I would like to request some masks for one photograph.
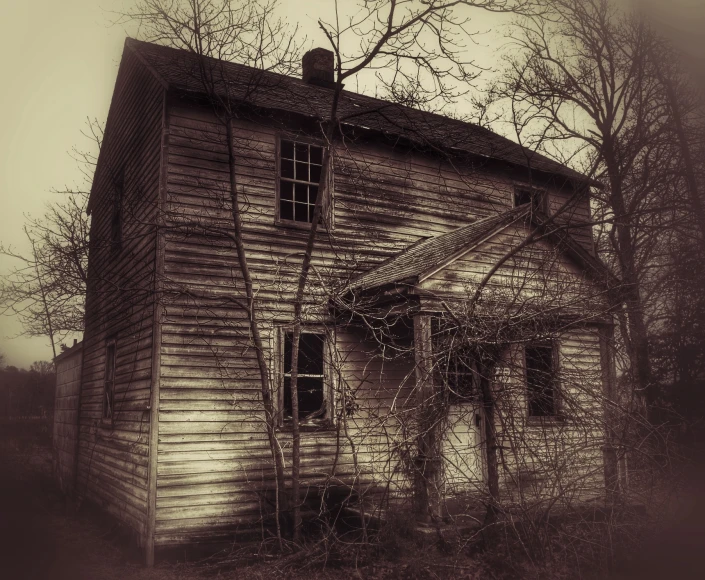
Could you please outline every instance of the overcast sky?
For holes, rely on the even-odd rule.
[[[110,24],[112,11],[129,9],[131,0],[34,0],[30,2],[0,0],[3,29],[0,39],[0,74],[4,89],[0,93],[0,242],[26,252],[27,244],[22,229],[26,216],[40,216],[46,204],[56,197],[50,190],[77,183],[81,176],[68,153],[73,146],[82,146],[81,132],[88,117],[105,122],[127,30]],[[48,339],[20,337],[21,327],[16,319],[0,316],[0,353],[5,353],[5,363],[26,368],[34,360],[48,360],[52,356]],[[292,23],[298,22],[303,36],[308,36],[308,46],[326,46],[326,41],[316,23],[318,17],[332,17],[333,0],[280,0],[282,13]],[[473,13],[472,29],[483,33],[469,49],[476,63],[486,68],[497,66],[499,49],[504,43],[501,27],[506,18],[477,10]],[[700,40],[705,21],[684,10],[672,10],[664,13],[667,20],[681,14],[685,17],[671,26],[675,37],[682,38],[681,23]],[[703,7],[703,0],[670,0],[667,5],[677,4]],[[0,275],[6,273],[13,262],[0,256]],[[354,4],[349,0],[340,1],[341,12]],[[662,5],[659,0],[644,0],[649,4]],[[374,92],[366,76],[367,92]],[[355,91],[357,85],[349,82],[347,87]]]

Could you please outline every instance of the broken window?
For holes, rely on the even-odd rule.
[[[556,371],[556,359],[555,344],[551,341],[531,344],[525,347],[525,365],[529,415],[539,417],[554,416],[558,414],[558,409]]]
[[[328,414],[328,402],[325,395],[324,348],[326,340],[325,334],[321,333],[302,332],[299,343],[297,388],[298,392],[298,413],[300,421],[319,419],[326,419]],[[284,333],[283,372],[283,413],[285,421],[292,418],[291,369],[292,363],[292,344],[293,332],[288,331]]]
[[[115,380],[116,358],[116,344],[113,339],[106,344],[105,365],[104,392],[103,397],[102,414],[102,418],[108,420],[112,420],[114,413],[114,396]]]
[[[280,156],[278,202],[278,220],[311,223],[313,219],[314,208],[318,194],[323,162],[323,150],[321,146],[281,139],[280,144]]]
[[[545,211],[545,205],[544,201],[545,197],[543,191],[526,188],[517,188],[514,192],[514,207],[517,207],[525,205],[532,205],[534,209],[541,211]]]

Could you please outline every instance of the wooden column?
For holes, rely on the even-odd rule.
[[[438,430],[439,403],[433,380],[433,371],[431,329],[431,315],[418,312],[413,319],[414,333],[415,367],[418,435],[417,440],[417,455],[415,459],[413,505],[415,515],[421,521],[427,522],[433,520],[439,513],[440,498],[439,493],[440,476],[441,472]]]

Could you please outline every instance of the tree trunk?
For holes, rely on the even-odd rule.
[[[281,531],[280,510],[287,512],[288,501],[284,492],[284,468],[282,455],[276,436],[277,409],[272,397],[272,393],[269,382],[269,372],[263,349],[263,345],[257,318],[257,313],[251,276],[244,245],[241,215],[237,191],[236,168],[232,122],[229,118],[226,123],[227,147],[228,146],[231,211],[235,233],[234,238],[240,269],[244,280],[247,305],[246,312],[248,319],[250,333],[256,354],[259,371],[261,392],[265,415],[268,440],[275,467],[276,481],[275,494],[277,535],[281,544]]]
[[[656,399],[656,393],[652,378],[647,329],[640,294],[640,283],[636,269],[636,252],[622,188],[622,181],[616,155],[610,138],[605,138],[604,156],[610,185],[610,203],[614,213],[617,238],[617,249],[622,281],[622,290],[627,311],[627,323],[629,334],[629,355],[632,379],[635,383],[636,391],[640,394],[647,406],[647,411],[651,416]]]

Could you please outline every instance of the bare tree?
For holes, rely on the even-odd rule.
[[[643,283],[644,266],[654,251],[652,229],[665,214],[659,191],[664,182],[662,155],[667,113],[648,58],[656,40],[648,27],[637,18],[622,12],[606,0],[562,1],[541,4],[543,12],[519,22],[514,29],[519,56],[512,59],[497,94],[511,102],[509,118],[519,138],[534,147],[555,152],[562,150],[565,159],[580,164],[604,183],[603,195],[598,196],[597,221],[607,225],[601,227],[614,252],[614,264],[623,282],[624,311],[619,314],[623,339],[629,354],[629,371],[636,389],[652,407],[658,396],[652,377]]]
[[[0,313],[19,317],[24,327],[24,332],[31,336],[49,336],[55,356],[57,346],[68,334],[82,331],[84,323],[84,306],[86,290],[89,241],[89,219],[86,212],[89,188],[102,138],[102,126],[96,121],[88,120],[84,135],[91,142],[88,150],[73,148],[72,156],[84,178],[82,184],[73,188],[65,187],[53,191],[60,199],[49,204],[43,216],[28,219],[24,230],[32,252],[28,254],[19,252],[12,247],[0,245],[0,253],[11,258],[18,264],[1,283],[0,290]]]

